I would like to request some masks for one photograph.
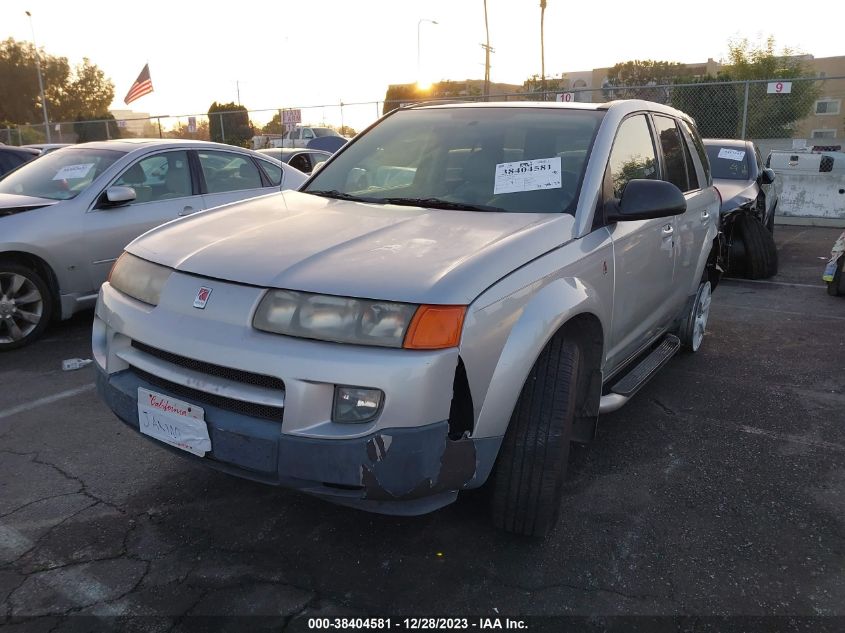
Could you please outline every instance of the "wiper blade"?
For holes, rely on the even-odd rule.
[[[495,206],[471,204],[445,200],[437,198],[385,198],[377,201],[387,204],[424,207],[447,210],[482,211],[503,212],[503,209]]]
[[[302,193],[308,193],[319,196],[324,197],[343,200],[355,201],[372,202],[372,199],[357,196],[336,190],[307,190]]]

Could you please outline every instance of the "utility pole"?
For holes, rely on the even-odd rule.
[[[484,0],[484,15],[485,21],[486,43],[481,45],[485,52],[485,69],[483,95],[485,101],[489,101],[490,87],[490,53],[495,51],[490,47],[489,30],[487,4],[487,0]]]
[[[45,129],[46,140],[49,144],[51,141],[51,133],[49,126],[46,101],[40,64],[40,57],[35,40],[34,30],[31,13],[28,10],[24,12],[29,18],[32,35],[32,41],[35,52],[38,78]]]
[[[540,36],[541,50],[541,76],[542,96],[542,100],[546,101],[546,83],[545,74],[544,51],[544,15],[547,4],[547,0],[540,0],[541,16],[540,24],[541,30]]]

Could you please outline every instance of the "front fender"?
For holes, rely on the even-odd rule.
[[[494,369],[478,413],[473,437],[494,437],[504,435],[512,412],[523,385],[536,359],[552,337],[567,321],[580,314],[591,314],[599,319],[606,333],[607,329],[597,290],[578,279],[563,277],[553,281],[537,291],[518,313]],[[465,358],[468,375],[473,373],[472,358]]]

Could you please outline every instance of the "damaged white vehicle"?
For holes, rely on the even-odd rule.
[[[520,534],[543,535],[555,524],[570,443],[592,439],[600,412],[618,409],[681,347],[697,350],[704,336],[714,275],[719,198],[709,179],[704,148],[692,121],[680,112],[648,101],[603,104],[493,103],[412,107],[389,114],[338,152],[299,190],[230,205],[153,230],[130,244],[100,291],[93,332],[99,394],[128,426],[187,458],[241,477],[289,487],[340,503],[382,513],[421,514],[455,501],[460,491],[490,483],[494,524]]]

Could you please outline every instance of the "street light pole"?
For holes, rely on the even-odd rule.
[[[546,87],[545,68],[544,45],[544,15],[547,3],[546,0],[540,0],[541,16],[540,24],[541,28],[540,38],[541,48],[541,76],[542,96],[542,100],[546,101]]]
[[[420,66],[420,28],[422,23],[426,22],[430,23],[434,25],[438,25],[438,22],[436,20],[426,19],[421,19],[418,21],[417,44],[417,83],[419,84],[421,79],[420,74],[421,67]]]
[[[46,101],[43,84],[42,74],[40,64],[40,58],[35,40],[34,30],[31,13],[27,10],[25,13],[29,18],[32,36],[32,41],[35,52],[38,77],[41,101],[46,135],[46,140],[49,144],[51,141],[51,134],[49,126]]]

